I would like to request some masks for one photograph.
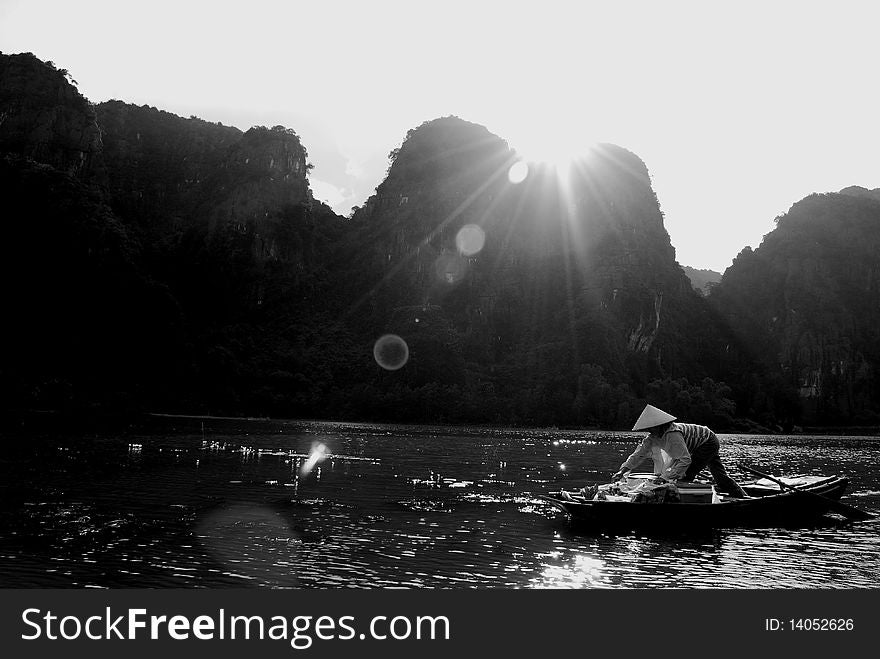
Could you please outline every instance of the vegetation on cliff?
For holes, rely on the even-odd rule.
[[[0,173],[7,223],[2,275],[16,284],[5,305],[15,336],[0,351],[4,400],[7,407],[51,409],[126,409],[390,421],[627,427],[646,400],[684,419],[724,429],[753,427],[743,416],[772,428],[800,423],[875,423],[878,419],[877,249],[880,202],[869,189],[809,198],[795,205],[756,251],[745,250],[707,297],[696,292],[676,259],[645,164],[626,149],[605,143],[586,150],[569,175],[533,163],[524,179],[509,174],[518,157],[504,140],[478,125],[449,116],[413,128],[390,156],[389,172],[372,197],[346,220],[311,196],[308,155],[296,132],[282,126],[247,131],[112,100],[94,107],[77,93],[67,75],[29,55],[0,57],[1,80]],[[401,368],[381,364],[379,338],[392,335],[409,359]]]
[[[720,281],[722,277],[722,273],[707,269],[697,269],[686,266],[681,266],[694,288],[705,295],[709,293],[712,287]]]
[[[865,194],[813,194],[792,206],[756,250],[743,250],[710,295],[709,300],[749,348],[757,367],[739,387],[739,412],[766,422],[830,425],[850,423],[865,425],[880,423],[880,306],[880,260],[880,199]]]
[[[409,133],[400,148],[392,152],[388,176],[352,219],[351,235],[343,243],[352,309],[343,312],[365,341],[389,332],[401,336],[410,346],[410,366],[395,374],[356,372],[342,407],[355,418],[389,418],[558,425],[589,424],[622,427],[643,402],[651,384],[672,377],[687,383],[720,376],[728,343],[705,302],[693,291],[675,259],[646,167],[634,154],[613,145],[600,145],[584,155],[567,186],[556,170],[535,165],[523,183],[517,183],[507,175],[517,158],[505,142],[483,128],[453,116],[427,122]],[[462,235],[478,235],[478,249],[462,245]],[[682,414],[691,412],[690,406],[674,402]]]

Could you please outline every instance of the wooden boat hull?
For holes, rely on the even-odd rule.
[[[729,499],[716,503],[637,503],[618,501],[564,499],[558,491],[540,498],[566,513],[573,522],[605,528],[645,529],[650,528],[673,529],[785,526],[798,526],[822,517],[833,503],[841,497],[848,484],[848,479],[839,475],[818,480],[803,486],[797,491],[771,489],[765,486],[743,484],[743,488],[755,498],[743,499]]]

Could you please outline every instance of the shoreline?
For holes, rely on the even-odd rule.
[[[543,426],[516,425],[501,423],[478,423],[408,422],[341,419],[293,418],[276,418],[265,416],[244,416],[133,411],[113,414],[91,410],[68,411],[45,409],[7,410],[0,417],[0,431],[32,431],[65,429],[72,431],[117,430],[131,430],[149,421],[174,420],[262,423],[302,423],[368,425],[461,429],[493,429],[519,431],[574,433],[609,433],[632,435],[632,431],[624,429],[608,429],[593,427]],[[880,436],[880,426],[855,425],[851,426],[804,426],[788,432],[766,428],[749,430],[712,428],[717,434],[726,435],[761,436],[823,436],[834,437],[857,436]]]
[[[242,417],[234,416],[196,415],[192,414],[177,414],[165,413],[149,412],[145,415],[150,417],[169,418],[191,419],[206,420],[222,420],[245,421],[280,421],[280,419],[273,419],[269,417],[262,417],[246,416]]]

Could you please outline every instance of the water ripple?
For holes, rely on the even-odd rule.
[[[0,468],[0,576],[8,587],[115,587],[578,588],[872,588],[880,576],[880,544],[876,522],[795,529],[726,530],[672,536],[633,534],[620,536],[588,532],[568,526],[562,515],[533,496],[551,489],[580,487],[607,478],[639,439],[635,434],[488,428],[449,429],[434,427],[204,419],[194,426],[175,418],[174,427],[126,437],[12,438]],[[847,498],[868,511],[880,511],[880,442],[875,438],[823,438],[727,435],[722,438],[722,456],[732,465],[745,460],[773,474],[844,473],[852,480]],[[308,475],[298,471],[315,441],[327,446],[327,458]]]

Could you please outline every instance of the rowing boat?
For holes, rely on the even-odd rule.
[[[763,479],[740,484],[750,498],[734,498],[716,494],[705,502],[686,502],[636,503],[621,496],[599,501],[578,492],[555,491],[538,497],[561,510],[574,522],[605,528],[641,529],[646,528],[711,528],[736,527],[798,526],[818,519],[833,509],[848,485],[848,478],[841,476],[798,476],[777,479],[789,487],[782,487],[779,482]],[[651,479],[651,474],[638,474],[635,478]]]

